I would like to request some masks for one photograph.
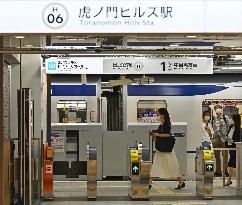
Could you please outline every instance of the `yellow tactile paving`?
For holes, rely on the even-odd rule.
[[[155,190],[160,194],[165,195],[163,194],[168,195],[175,195],[175,192],[167,187],[163,186],[161,187],[156,187]]]

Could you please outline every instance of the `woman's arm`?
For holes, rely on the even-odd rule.
[[[153,134],[154,137],[158,137],[163,138],[170,137],[171,133],[171,126],[169,124],[165,123],[163,125],[163,132],[162,133],[158,133],[158,132]]]
[[[163,134],[155,133],[154,132],[153,137],[160,137],[161,138],[170,137],[170,134]]]
[[[211,124],[209,122],[208,127],[208,133],[211,139],[212,137],[213,139],[214,132]]]

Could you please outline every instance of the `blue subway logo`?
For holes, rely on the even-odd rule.
[[[48,62],[48,70],[56,70],[57,69],[56,62]]]

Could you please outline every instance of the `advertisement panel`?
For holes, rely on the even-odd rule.
[[[64,152],[64,137],[62,137],[58,134],[60,133],[52,133],[51,138],[51,145],[54,149],[54,152]]]

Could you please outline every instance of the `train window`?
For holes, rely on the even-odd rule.
[[[139,100],[137,104],[137,121],[142,123],[149,122],[158,122],[157,119],[157,110],[160,108],[167,108],[167,104],[166,101],[162,100]]]
[[[225,100],[227,99],[221,100],[222,99],[218,100],[205,100],[202,105],[202,111],[209,110],[213,117],[215,114],[214,107],[217,103],[218,104],[222,105],[223,109],[223,114],[231,118],[233,114],[242,114],[242,100]]]
[[[57,102],[57,109],[59,121],[61,123],[86,123],[87,121],[87,105],[86,101],[69,101],[61,100]]]
[[[210,109],[209,105],[206,105],[206,104],[202,106],[202,113],[206,112],[204,111],[210,111],[208,112],[213,113],[211,111],[211,107]]]
[[[225,115],[231,118],[233,114],[239,114],[239,108],[238,108],[234,106],[225,106],[223,109],[223,111],[224,115]]]

